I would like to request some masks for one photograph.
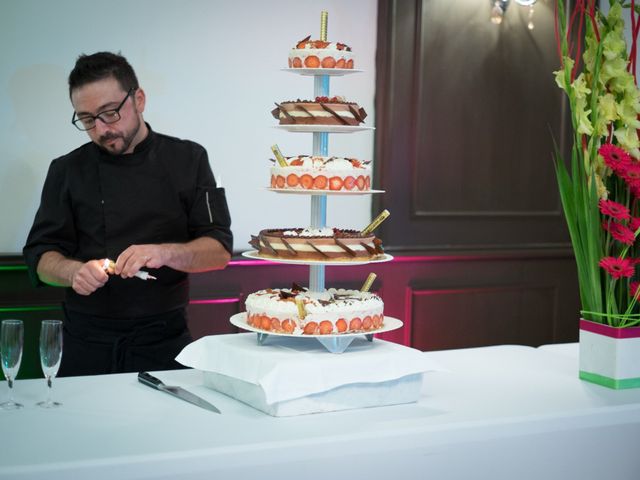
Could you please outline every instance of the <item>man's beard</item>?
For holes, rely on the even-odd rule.
[[[118,134],[109,132],[99,138],[99,144],[106,150],[113,155],[120,155],[127,151],[129,148],[139,130],[141,125],[139,118],[136,118],[137,124],[129,133]],[[115,139],[121,139],[123,144],[119,149],[114,145],[107,145],[107,143]]]

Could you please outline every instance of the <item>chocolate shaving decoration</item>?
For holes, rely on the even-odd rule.
[[[261,249],[260,248],[260,244],[259,239],[257,236],[253,235],[251,235],[251,239],[249,242],[249,244],[257,250]]]
[[[354,251],[350,248],[343,242],[337,238],[334,238],[336,244],[342,248],[344,250],[351,256],[354,257],[356,256],[356,252]]]
[[[384,250],[382,246],[382,242],[378,237],[374,238],[373,242],[376,248],[376,252],[382,254],[384,253]]]
[[[311,36],[312,35],[308,35],[308,36],[296,43],[298,43],[298,44],[306,42],[310,40]]]
[[[281,238],[281,240],[282,242],[290,253],[293,255],[297,256],[298,254],[298,253],[285,239],[283,235]]]
[[[273,255],[278,256],[279,256],[277,251],[273,248],[269,241],[263,236],[261,234],[260,239],[260,240],[264,245],[267,249],[271,251]]]
[[[376,248],[369,246],[368,244],[364,242],[360,242],[360,243],[367,251],[370,255],[375,255],[377,252]]]
[[[364,122],[364,120],[367,116],[367,114],[364,108],[360,107],[359,110],[359,112],[363,122]]]
[[[293,120],[293,117],[279,104],[274,102],[277,107],[277,108],[271,111],[272,115],[275,119],[279,119],[280,118],[279,113],[280,115],[280,111],[286,117],[290,119],[291,120]]]
[[[306,243],[312,247],[315,250],[322,255],[327,258],[329,258],[329,257],[326,253],[322,251],[311,242],[307,241]]]
[[[335,303],[334,302],[326,300],[318,299],[318,303],[323,306],[327,306],[333,303]]]
[[[348,122],[342,117],[338,114],[332,109],[325,104],[320,102],[320,106],[326,111],[330,113],[336,118],[344,125],[348,125]]]
[[[304,292],[308,290],[306,288],[301,286],[294,282],[292,282],[292,291],[300,292]]]
[[[300,104],[296,104],[295,107],[303,111],[312,118],[316,118],[315,117],[308,109],[307,110],[304,106]]]
[[[349,104],[348,107],[350,111],[354,116],[358,122],[364,122],[364,118],[361,117],[360,113],[353,105]]]
[[[279,297],[284,300],[291,298],[294,298],[298,295],[295,293],[287,292],[283,290],[281,290],[279,294]]]

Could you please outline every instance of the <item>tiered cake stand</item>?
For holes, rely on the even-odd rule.
[[[257,332],[258,336],[258,342],[262,345],[269,335],[286,336],[301,338],[315,338],[329,351],[333,353],[342,353],[356,337],[364,336],[371,342],[374,334],[394,330],[402,326],[402,320],[384,316],[384,326],[379,329],[365,333],[316,335],[298,335],[267,332],[248,325],[245,312],[231,316],[231,323],[245,330]],[[313,156],[328,156],[329,133],[350,133],[375,129],[367,126],[315,125],[279,125],[275,127],[292,132],[308,132],[313,134]],[[242,253],[245,257],[281,263],[309,265],[310,269],[309,280],[309,290],[313,292],[323,292],[325,288],[325,265],[348,266],[390,261],[393,257],[387,254],[381,259],[368,262],[319,262],[288,260],[268,259],[258,256],[256,251]],[[345,69],[312,69],[288,68],[282,70],[301,75],[314,77],[314,97],[324,96],[329,97],[330,76],[340,76],[361,72],[361,70]],[[327,195],[339,195],[345,193],[331,191],[320,193],[314,191],[301,193],[311,195],[311,228],[326,228]],[[362,194],[383,193],[379,190],[360,191],[349,194]],[[302,194],[298,191],[269,189],[281,193]]]

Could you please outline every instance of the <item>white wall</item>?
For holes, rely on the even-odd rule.
[[[287,66],[287,53],[298,40],[310,35],[319,38],[320,10],[329,11],[328,39],[349,44],[357,56],[357,67],[365,72],[331,80],[331,93],[343,95],[364,107],[369,114],[367,125],[375,126],[374,105],[376,26],[376,0],[242,0],[112,0],[106,3],[93,0],[0,0],[0,252],[20,252],[38,205],[42,184],[50,161],[87,141],[86,135],[71,126],[72,108],[68,99],[66,79],[79,54],[104,50],[119,51],[130,60],[147,95],[145,118],[156,131],[197,141],[207,148],[215,176],[225,185],[232,216],[236,251],[247,250],[250,234],[267,227],[308,226],[311,200],[305,196],[268,193],[270,146],[277,142],[285,155],[311,154],[312,134],[279,132],[270,113],[274,101],[313,97],[313,79],[279,71]],[[329,226],[363,228],[370,220],[370,196],[329,197],[327,220]],[[373,157],[373,132],[329,136],[329,153],[368,159]]]

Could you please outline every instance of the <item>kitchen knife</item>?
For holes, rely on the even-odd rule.
[[[140,372],[138,375],[138,380],[142,383],[153,388],[170,394],[198,406],[209,410],[219,414],[221,413],[215,406],[194,394],[178,386],[167,386],[162,381],[146,372]]]

